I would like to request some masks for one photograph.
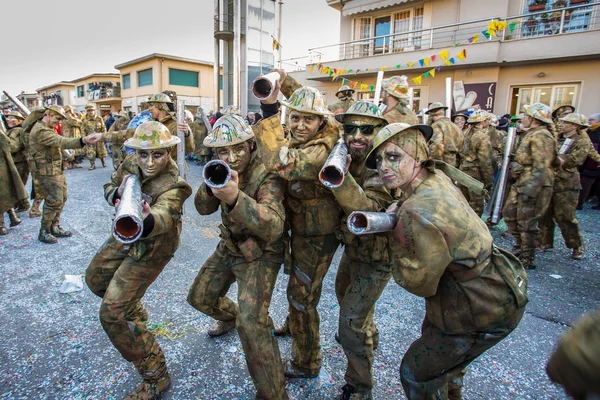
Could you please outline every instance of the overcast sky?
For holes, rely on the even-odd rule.
[[[64,80],[69,81],[94,73],[117,72],[113,66],[151,53],[161,53],[209,61],[214,61],[213,20],[214,0],[107,0],[91,3],[78,0],[41,0],[25,1],[10,0],[2,2],[2,17],[0,24],[4,39],[4,48],[0,62],[0,88],[16,95],[22,91],[31,92],[40,87]],[[326,5],[326,0],[284,0],[282,34],[283,59],[306,56],[310,48],[339,42],[339,12]]]

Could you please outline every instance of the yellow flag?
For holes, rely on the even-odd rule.
[[[409,68],[413,66],[414,64],[414,62],[408,62],[407,64]]]
[[[272,44],[273,50],[279,50],[281,46],[279,42],[276,40],[274,36],[272,36],[273,42]]]
[[[424,62],[425,66],[429,66],[429,58],[427,57],[428,58],[424,58]]]
[[[422,80],[422,76],[417,76],[419,77],[413,78],[413,82],[417,85],[421,85]]]
[[[466,57],[466,49],[463,49],[462,51],[457,54],[457,55],[460,59],[464,61]]]
[[[471,43],[477,43],[479,40],[479,34],[477,34],[473,36]]]
[[[313,65],[309,65],[309,72],[312,73],[313,71]]]
[[[431,77],[435,77],[435,74],[436,70],[434,67],[433,69],[429,71],[429,72],[431,76]]]
[[[443,50],[443,51],[439,53],[439,56],[443,59],[441,60],[445,60],[449,57],[449,53],[448,50]]]
[[[450,61],[447,60],[443,63],[446,65],[452,65]]]

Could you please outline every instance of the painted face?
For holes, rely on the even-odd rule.
[[[522,127],[527,129],[531,127],[533,120],[533,118],[528,115],[524,115],[521,121],[521,123]]]
[[[294,138],[301,143],[305,143],[315,136],[319,129],[322,120],[320,116],[313,114],[300,112],[293,110],[291,110],[289,118],[289,127]]]
[[[22,121],[17,118],[13,116],[9,116],[5,118],[7,119],[6,120],[9,128],[12,128],[19,125]]]
[[[63,119],[64,118],[60,115],[53,112],[49,113],[51,114],[47,114],[48,116],[48,120],[47,124],[49,128],[54,129]]]
[[[378,125],[356,125],[348,123],[343,124],[344,130],[344,139],[345,143],[348,148],[349,153],[354,161],[364,161],[367,154],[371,151],[375,135],[382,127]]]
[[[559,121],[558,125],[561,134],[566,135],[577,132],[579,128],[577,125],[567,122],[563,121]]]
[[[168,149],[157,149],[155,150],[136,150],[136,157],[141,170],[142,170],[142,174],[145,179],[157,176],[159,174],[166,168],[170,159],[170,154]]]
[[[220,147],[215,150],[218,158],[226,163],[239,174],[243,173],[250,163],[252,155],[251,146],[250,142],[244,142],[232,146]]]
[[[96,113],[95,109],[89,109],[91,110],[87,110],[87,117],[90,118],[95,118],[96,114]]]
[[[151,114],[152,118],[156,120],[158,119],[160,111],[157,103],[150,103],[149,107],[148,109]]]
[[[404,190],[411,182],[421,169],[420,164],[412,157],[399,147],[391,142],[388,141],[379,146],[376,151],[376,161],[379,174],[383,181],[386,188],[391,189],[400,188]]]
[[[466,123],[466,118],[462,116],[456,116],[454,120],[454,122],[461,130],[465,128],[464,127]]]

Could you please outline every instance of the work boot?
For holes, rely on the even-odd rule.
[[[36,218],[41,216],[43,214],[42,213],[39,208],[42,202],[42,199],[35,199],[33,204],[29,212],[29,217],[32,218]]]
[[[0,221],[0,235],[7,235],[8,233],[8,231],[6,227],[5,226],[4,219],[3,215]]]
[[[50,244],[54,244],[58,242],[58,239],[53,235],[49,229],[41,229],[39,233],[38,240],[42,242]]]
[[[314,373],[311,373],[300,368],[295,365],[291,359],[285,358],[283,362],[284,373],[285,377],[295,379],[308,379],[317,377],[319,374],[318,372]]]
[[[25,199],[20,202],[19,203],[15,209],[15,212],[19,213],[22,212],[29,210],[30,206],[29,200]]]
[[[134,362],[134,364],[143,378],[143,382],[137,387],[136,391],[125,398],[125,400],[139,400],[158,399],[160,394],[168,389],[171,383],[171,379],[166,366],[166,361],[163,353],[159,346],[155,342],[152,353],[142,360],[138,362]]]
[[[10,209],[7,213],[9,217],[10,221],[10,227],[13,227],[18,225],[22,222],[16,214],[15,210],[14,209]]]
[[[349,384],[345,384],[342,389],[342,393],[340,397],[340,400],[371,400],[372,396],[370,391],[366,393],[357,393],[357,390],[351,385]]]
[[[72,169],[83,168],[75,162],[73,162],[75,161],[71,162],[71,169]]]
[[[52,226],[51,231],[52,235],[56,237],[70,237],[72,236],[72,232],[64,230],[61,226],[57,224]]]
[[[212,337],[216,337],[221,336],[229,332],[235,328],[235,324],[236,320],[233,319],[228,321],[223,321],[217,320],[211,327],[208,331],[208,335]]]
[[[104,159],[105,158],[101,158],[101,163],[103,168],[107,167],[106,166],[106,163]]]
[[[519,257],[518,257],[522,264],[525,269],[530,270],[536,269],[535,260],[535,255],[527,255],[522,253]]]
[[[572,252],[572,259],[576,260],[580,260],[584,257],[585,249],[586,251],[586,246],[584,245],[581,246],[573,249]]]
[[[95,167],[95,162],[90,162],[91,164],[89,170],[95,170],[96,166]]]
[[[290,331],[288,321],[288,317],[286,317],[285,322],[281,325],[275,328],[274,331],[274,336],[285,336],[290,335]]]
[[[541,244],[535,249],[539,251],[544,251],[549,250],[553,248],[553,245],[549,244]]]

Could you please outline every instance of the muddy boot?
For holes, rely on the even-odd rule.
[[[90,166],[89,170],[95,170],[96,166],[95,167],[95,162],[91,162],[90,160]]]
[[[15,209],[15,212],[19,213],[22,212],[28,211],[31,205],[27,199],[25,199],[20,202],[19,203]]]
[[[29,217],[32,218],[36,218],[41,216],[43,214],[42,213],[39,208],[42,202],[42,199],[35,199],[33,204],[29,212]]]
[[[134,362],[134,364],[143,378],[143,382],[137,387],[136,391],[125,398],[125,400],[138,400],[157,399],[161,393],[165,391],[169,388],[171,381],[166,365],[166,361],[163,353],[159,346],[155,343],[153,347],[153,351],[146,357],[142,360],[138,362]]]
[[[83,168],[74,161],[72,162],[71,163],[71,169],[72,169]]]
[[[22,222],[16,214],[15,210],[14,209],[10,209],[7,213],[9,217],[10,221],[10,227],[13,227],[18,225]]]
[[[106,163],[104,159],[105,158],[101,158],[101,163],[103,168],[107,167],[106,166]]]
[[[536,268],[535,261],[535,249],[525,248],[518,257],[522,264],[525,269],[531,270]]]
[[[285,336],[290,335],[289,322],[288,324],[289,318],[289,316],[287,316],[283,324],[279,326],[274,329],[274,335],[277,336]],[[339,344],[339,340],[336,339],[338,342]]]
[[[5,225],[4,218],[3,214],[2,216],[2,219],[0,221],[0,235],[7,235],[8,233],[8,231]]]
[[[305,370],[295,365],[291,359],[285,358],[283,362],[284,373],[285,377],[293,379],[308,379],[317,377],[320,373],[318,371],[313,373]]]
[[[572,259],[577,260],[581,260],[584,256],[586,248],[585,244],[581,246],[573,249],[572,252]]]
[[[58,237],[70,237],[72,236],[72,232],[65,230],[58,224],[54,224],[51,229],[51,232],[53,236]]]
[[[54,236],[52,234],[50,230],[51,229],[44,229],[42,228],[39,233],[38,240],[44,243],[50,244],[54,244],[58,242],[58,239]]]
[[[236,320],[234,319],[227,321],[221,321],[217,320],[211,327],[208,331],[208,335],[212,337],[216,337],[221,336],[229,332],[235,328],[235,324]]]
[[[349,384],[345,384],[342,389],[342,393],[340,397],[340,400],[368,400],[372,399],[372,396],[370,391],[366,393],[358,393],[356,389],[351,385]]]

